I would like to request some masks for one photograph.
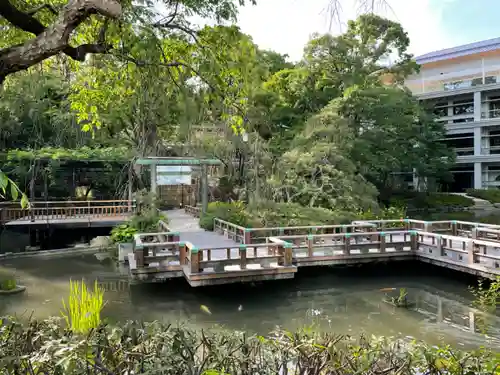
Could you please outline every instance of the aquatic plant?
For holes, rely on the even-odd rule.
[[[43,321],[33,321],[23,324],[11,318],[0,320],[0,373],[5,375],[24,374],[106,375],[145,374],[192,374],[219,375],[223,374],[248,375],[254,374],[267,375],[285,374],[296,375],[314,375],[375,374],[394,375],[435,374],[458,375],[471,374],[482,375],[499,373],[500,355],[484,348],[468,352],[446,347],[430,347],[424,343],[406,342],[389,338],[364,337],[355,340],[349,337],[303,329],[293,332],[278,330],[266,336],[251,336],[243,332],[219,330],[196,330],[177,325],[166,325],[156,322],[148,323],[130,322],[114,327],[102,325],[88,333],[83,341],[81,335],[73,335],[54,318]]]
[[[385,296],[384,299],[388,302],[397,307],[409,308],[409,304],[407,298],[408,293],[407,292],[406,288],[400,288],[399,291],[399,295],[397,296],[391,296],[387,293],[390,291],[394,291],[397,289],[395,288],[384,288],[380,290],[385,292]]]
[[[98,285],[97,281],[95,281],[93,291],[88,291],[86,284],[82,281],[74,281],[70,280],[70,293],[67,305],[63,298],[63,310],[62,315],[66,321],[67,327],[78,333],[86,333],[93,329],[97,328],[101,322],[101,312],[105,304],[103,297],[104,297],[104,292]]]
[[[469,287],[469,289],[475,298],[473,302],[473,306],[485,312],[494,312],[500,304],[500,276],[497,276],[496,280],[491,282],[486,286],[485,280],[479,279],[477,287]]]
[[[17,287],[17,283],[15,278],[13,277],[2,277],[4,278],[0,278],[0,290],[7,291],[13,290]]]

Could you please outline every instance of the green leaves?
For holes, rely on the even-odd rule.
[[[22,208],[27,208],[29,205],[29,201],[26,195],[20,191],[18,187],[5,173],[0,170],[0,198],[7,199],[11,199],[15,201],[19,198],[19,193],[21,193],[21,201],[20,203]],[[10,192],[10,198],[7,194],[7,192]]]

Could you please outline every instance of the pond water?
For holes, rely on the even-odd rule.
[[[98,281],[105,290],[105,298],[108,302],[103,315],[112,322],[134,319],[149,321],[182,322],[198,328],[220,325],[230,328],[266,334],[278,325],[291,330],[314,324],[320,329],[343,334],[361,334],[406,337],[410,336],[434,344],[446,343],[467,348],[488,344],[488,340],[475,325],[474,311],[469,307],[471,296],[466,287],[476,281],[438,268],[414,262],[392,263],[350,268],[330,268],[301,269],[295,279],[253,284],[241,284],[204,288],[191,288],[183,278],[160,284],[130,285],[111,259],[99,259],[94,255],[80,255],[55,258],[21,258],[0,261],[0,273],[14,272],[21,285],[27,286],[27,291],[20,295],[0,296],[0,315],[12,314],[42,318],[61,314],[62,298],[67,298],[70,280]],[[417,303],[412,310],[397,308],[384,302],[384,288],[407,289],[409,300]],[[210,309],[211,315],[200,309],[203,304]]]

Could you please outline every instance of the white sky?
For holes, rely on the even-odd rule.
[[[252,36],[255,43],[264,49],[269,49],[288,54],[292,60],[298,60],[302,55],[303,48],[313,32],[325,33],[329,31],[329,19],[326,9],[330,0],[257,0],[257,5],[243,7],[240,11],[238,24],[243,32]],[[458,37],[448,35],[444,29],[442,20],[443,8],[453,0],[387,0],[393,11],[389,9],[381,9],[378,14],[392,19],[401,23],[410,36],[411,41],[410,52],[418,56],[425,53],[462,44]],[[343,21],[356,18],[356,0],[342,0]],[[331,33],[338,33],[340,29],[338,24],[333,24]]]

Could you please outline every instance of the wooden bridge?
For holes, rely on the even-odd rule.
[[[180,210],[167,212],[168,218],[175,217],[169,224],[170,231],[136,235],[133,251],[128,257],[131,278],[141,282],[156,282],[175,277],[184,277],[191,286],[196,286],[293,278],[299,266],[342,265],[415,259],[453,269],[489,278],[500,276],[500,226],[460,221],[442,221],[428,222],[408,219],[398,220],[357,221],[347,225],[332,225],[311,227],[245,228],[215,218],[215,233],[199,230],[196,219],[189,216],[197,214],[197,207],[186,207],[184,214]],[[184,227],[181,231],[177,231],[180,221]],[[191,231],[185,229],[192,226]]]
[[[72,227],[100,227],[113,226],[124,221],[131,215],[135,207],[134,202],[129,200],[99,200],[97,201],[57,201],[31,202],[31,207],[22,209],[18,202],[10,202],[0,203],[0,225],[13,226],[31,226],[33,227],[49,225]]]

